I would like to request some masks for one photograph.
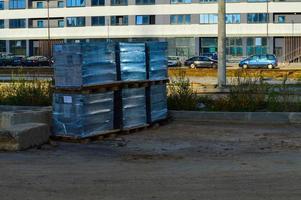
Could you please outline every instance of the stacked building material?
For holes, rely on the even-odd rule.
[[[53,97],[53,134],[56,136],[65,136],[75,138],[84,138],[124,130],[129,130],[134,128],[147,126],[149,124],[166,118],[167,114],[166,91],[167,68],[166,53],[167,43],[90,43],[60,44],[54,46],[55,70],[55,91]]]
[[[107,92],[92,94],[69,94],[55,93],[53,96],[53,130],[56,135],[62,136],[66,136],[79,137],[79,138],[91,136],[96,135],[109,130],[113,130],[113,92],[109,91],[111,92]]]
[[[168,64],[167,55],[167,43],[165,42],[148,42],[146,43],[147,55],[147,66],[149,73],[148,72],[149,77],[147,77],[151,80],[158,80],[167,79],[167,62]]]
[[[146,105],[145,88],[143,87],[141,88],[135,88],[123,89],[122,92],[122,101],[123,121],[123,126],[124,128],[128,128],[142,126],[147,124],[146,113]]]
[[[123,81],[144,80],[146,80],[146,62],[145,47],[145,43],[119,43],[118,47],[119,47],[118,51],[119,50],[120,72],[121,73],[120,80]]]
[[[167,99],[166,84],[161,84],[159,85],[152,85],[150,88],[150,115],[151,121],[152,123],[161,120],[166,119],[167,117],[168,112],[167,107]]]
[[[108,83],[116,81],[115,46],[113,43],[103,43],[76,43],[60,44],[54,45],[54,55],[55,61],[54,66],[55,86],[58,87],[75,87],[73,88],[79,87]]]

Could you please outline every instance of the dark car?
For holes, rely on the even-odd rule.
[[[176,56],[168,56],[168,67],[177,67],[181,66],[181,64],[180,57]]]
[[[245,69],[250,68],[265,68],[272,69],[277,67],[278,63],[276,56],[271,54],[266,54],[262,55],[254,55],[240,61],[239,66]]]
[[[218,60],[218,56],[216,52],[212,53],[204,53],[200,56],[206,56],[214,60]]]
[[[7,66],[12,65],[13,57],[15,57],[11,54],[1,54],[0,57],[0,66]]]
[[[27,66],[50,66],[52,64],[52,60],[44,56],[29,56],[31,57],[27,57],[24,61],[24,65]]]
[[[191,68],[206,67],[217,68],[217,61],[210,58],[206,56],[197,56],[190,58],[184,62],[185,66],[189,66]]]
[[[14,55],[16,56],[12,56],[12,59],[10,65],[15,66],[24,66],[25,58],[25,56],[21,55]]]

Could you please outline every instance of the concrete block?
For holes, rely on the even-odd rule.
[[[50,128],[51,124],[51,110],[45,110],[47,109],[43,110],[19,110],[8,112],[3,112],[1,113],[0,126],[2,128],[9,128],[19,124],[26,123],[41,123],[48,124]]]
[[[39,123],[27,123],[25,124],[19,124],[14,126],[7,129],[4,129],[0,131],[0,150],[14,151],[27,149],[31,147],[41,145],[47,142],[49,138],[50,134],[49,127],[47,124]]]
[[[290,123],[295,124],[301,124],[301,113],[299,112],[293,112],[295,113],[290,113],[289,119],[290,121]]]
[[[250,117],[249,122],[252,123],[259,123],[266,124],[264,123],[271,124],[286,124],[290,123],[289,120],[289,113],[287,112],[250,112]]]
[[[244,123],[265,124],[301,124],[301,113],[299,112],[294,113],[288,112],[212,112],[190,111],[169,111],[174,120],[184,121],[197,122],[215,122],[238,123]]]

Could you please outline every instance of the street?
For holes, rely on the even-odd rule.
[[[181,122],[171,122],[170,124],[123,136],[114,139],[84,144],[58,143],[58,145],[45,145],[40,149],[34,149],[22,152],[0,152],[0,186],[1,200],[11,200],[15,199],[30,200],[68,200],[95,200],[138,200],[151,199],[174,200],[262,200],[299,200],[301,196],[301,143],[300,126],[288,125],[281,125],[223,124]]]

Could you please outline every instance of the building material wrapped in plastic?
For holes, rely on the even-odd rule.
[[[146,105],[145,88],[131,88],[127,89],[123,89],[122,92],[122,106],[123,124],[123,128],[130,128],[144,125],[147,123],[146,116]]]
[[[150,108],[151,116],[151,122],[153,122],[161,120],[166,119],[168,114],[167,105],[167,101],[166,84],[162,84],[160,85],[152,85],[150,89],[150,104],[151,110]]]
[[[168,64],[167,57],[167,43],[165,42],[146,42],[147,56],[148,57],[147,62],[149,77],[150,80],[158,80],[167,79],[167,62]]]
[[[120,79],[123,81],[144,80],[146,80],[146,62],[145,47],[145,43],[118,43],[119,52],[120,72]]]
[[[92,85],[102,84],[116,81],[116,76],[115,47],[114,43],[102,42],[96,42],[94,43],[76,43],[60,44],[54,45],[54,70],[55,86],[62,88],[73,88]]]
[[[69,94],[55,93],[53,96],[53,131],[54,135],[59,136],[69,136],[82,138],[95,135],[98,135],[102,133],[113,129],[113,92],[102,92],[104,93],[88,94]]]

